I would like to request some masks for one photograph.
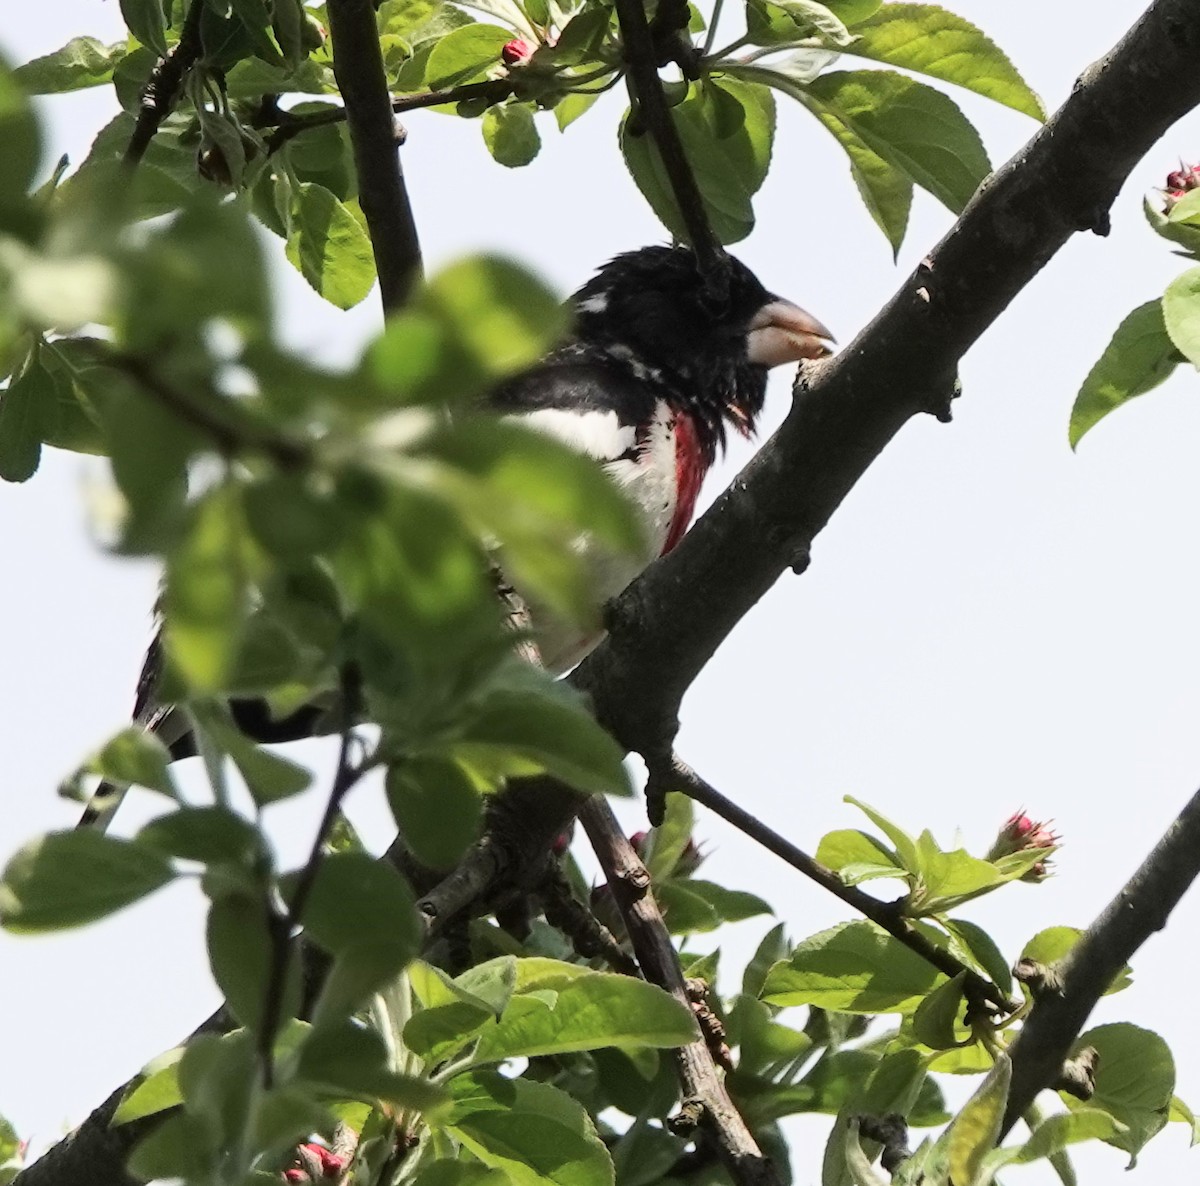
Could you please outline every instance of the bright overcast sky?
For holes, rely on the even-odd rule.
[[[1192,116],[1150,153],[1116,203],[1111,237],[1076,236],[967,357],[953,425],[922,418],[907,426],[817,541],[809,573],[784,579],[725,644],[685,702],[679,751],[710,780],[811,851],[826,831],[863,822],[841,797],[853,793],[905,824],[983,853],[1001,820],[1018,808],[1055,820],[1065,839],[1056,877],[1040,887],[1017,885],[961,912],[991,929],[1011,958],[1037,929],[1089,923],[1200,783],[1200,565],[1196,558],[1200,386],[1190,370],[1101,424],[1072,455],[1065,438],[1073,393],[1122,317],[1185,267],[1143,223],[1139,201],[1182,157],[1200,157],[1200,118]],[[127,717],[158,577],[152,565],[105,557],[90,540],[83,510],[84,481],[102,470],[70,454],[49,454],[30,483],[0,490],[0,654],[0,769],[5,821],[1,857],[38,832],[72,824],[78,809],[55,798],[56,782]],[[178,1042],[218,1001],[204,961],[201,896],[184,885],[86,931],[29,940],[0,936],[0,1111],[40,1144],[55,1138],[151,1057]],[[515,253],[567,293],[612,253],[664,238],[627,176],[615,147],[620,95],[611,95],[561,138],[549,116],[539,118],[546,144],[533,166],[508,172],[486,156],[477,125],[423,112],[411,116],[404,162],[429,266],[479,248]],[[948,213],[920,191],[899,269],[861,205],[835,142],[805,114],[781,98],[774,167],[756,204],[758,229],[738,250],[768,286],[805,305],[848,342],[951,223]],[[1119,38],[1144,5],[958,0],[951,6],[994,36],[1052,110],[1065,99],[1076,76]],[[1179,1060],[1179,1094],[1200,1108],[1200,1026],[1192,992],[1200,893],[1194,893],[1134,962],[1135,986],[1100,1006],[1098,1021],[1129,1020],[1162,1032]],[[698,830],[713,853],[704,875],[766,896],[797,939],[848,917],[841,905],[711,817]],[[375,296],[347,316],[321,303],[289,269],[274,239],[284,336],[325,359],[349,359],[380,323]],[[75,34],[121,35],[116,1],[61,0],[9,7],[0,44],[16,62],[50,51]],[[65,151],[77,162],[115,105],[108,89],[46,101],[52,159]],[[1031,120],[956,91],[998,165],[1036,130]],[[1135,1181],[1195,1180],[1200,1162],[1176,1124],[1143,1153]],[[796,1182],[816,1182],[828,1117],[793,1125]],[[307,843],[315,802],[277,809],[281,848],[298,854]],[[1078,1157],[1087,1186],[1123,1181],[1124,1155],[1103,1146]],[[761,918],[738,926],[726,946],[726,991],[769,922]],[[378,791],[362,789],[352,806],[375,847],[389,840]],[[705,491],[712,498],[750,454],[739,441]],[[785,415],[789,382],[773,383],[768,428]],[[129,804],[124,828],[161,809],[162,802]],[[1017,1171],[1012,1180],[1040,1183],[1045,1171]]]

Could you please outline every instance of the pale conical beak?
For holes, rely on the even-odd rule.
[[[833,336],[824,325],[803,309],[782,298],[775,298],[759,310],[750,325],[747,335],[747,355],[751,362],[768,367],[772,367],[805,359],[818,359],[832,354]]]

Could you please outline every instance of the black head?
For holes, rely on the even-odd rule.
[[[725,294],[714,295],[699,269],[694,253],[687,247],[651,246],[615,257],[575,294],[573,301],[577,317],[575,340],[643,371],[647,381],[658,383],[667,399],[695,417],[711,451],[723,442],[726,421],[748,436],[762,408],[768,368],[785,362],[827,355],[830,332],[804,311],[768,291],[745,265],[730,255]]]

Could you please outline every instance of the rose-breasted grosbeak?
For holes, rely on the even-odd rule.
[[[642,556],[591,556],[598,604],[620,593],[650,561],[674,548],[690,524],[701,484],[725,440],[726,424],[750,436],[763,405],[769,367],[827,355],[832,335],[817,320],[796,305],[769,292],[741,262],[729,257],[727,291],[717,296],[709,289],[690,248],[653,246],[615,257],[572,297],[575,325],[569,338],[541,362],[502,384],[489,398],[494,410],[553,436],[598,461],[642,512],[647,550]],[[158,735],[177,759],[196,752],[185,719],[155,699],[162,655],[158,637],[152,643],[139,683],[135,720]],[[534,638],[544,667],[558,675],[577,663],[600,640],[544,612],[530,605]],[[271,743],[310,735],[318,713],[307,708],[275,721],[261,700],[234,700],[230,706],[241,729],[258,740]],[[123,796],[123,788],[103,783],[90,801],[80,825],[105,826]]]

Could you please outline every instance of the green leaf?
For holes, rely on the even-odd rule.
[[[229,481],[206,492],[193,505],[186,537],[168,559],[164,607],[164,640],[172,665],[198,692],[222,689],[231,671],[248,602],[246,539],[240,489]]]
[[[771,929],[760,942],[744,971],[742,983],[742,993],[752,997],[758,997],[770,968],[786,957],[789,946],[786,934],[785,924],[781,923]]]
[[[388,769],[386,785],[388,801],[394,818],[408,845],[419,860],[434,869],[447,870],[455,866],[466,850],[479,836],[483,817],[483,798],[475,782],[459,763],[438,757],[412,757]]]
[[[818,846],[816,859],[841,875],[842,882],[851,885],[875,878],[885,877],[905,879],[905,871],[898,863],[895,854],[875,838],[859,830],[846,829],[832,832],[823,837]]]
[[[226,1148],[243,1137],[250,1113],[258,1067],[253,1036],[245,1029],[227,1035],[205,1034],[194,1035],[186,1044],[178,1069],[178,1082],[188,1113],[200,1117],[208,1123]]]
[[[916,874],[920,873],[920,861],[916,840],[901,828],[871,806],[847,794],[842,800],[860,809],[885,835],[892,844],[901,867],[911,873]]]
[[[676,1047],[695,1040],[699,1034],[691,1010],[654,985],[612,973],[595,972],[577,976],[555,988],[513,995],[498,1022],[483,1029],[473,1056],[475,1063],[496,1062],[515,1057],[530,1057],[615,1046],[638,1048]]]
[[[586,712],[581,701],[564,695],[555,685],[530,683],[526,688],[499,687],[486,694],[463,723],[451,751],[471,762],[480,761],[497,770],[519,774],[542,769],[582,792],[621,795],[632,793],[622,747]]]
[[[16,68],[14,76],[28,94],[61,93],[100,85],[112,81],[113,71],[129,50],[125,41],[105,45],[91,37],[76,37],[53,53],[32,60]]]
[[[112,782],[140,786],[157,791],[171,798],[177,798],[178,793],[167,767],[171,759],[168,749],[157,737],[138,726],[129,726],[109,740],[88,764],[88,770]]]
[[[120,0],[120,9],[124,22],[137,41],[161,55],[167,53],[166,29],[162,0]]]
[[[1072,1048],[1072,1057],[1082,1048],[1093,1047],[1099,1054],[1095,1092],[1086,1105],[1064,1095],[1064,1100],[1073,1111],[1078,1107],[1103,1110],[1127,1128],[1104,1139],[1107,1143],[1131,1153],[1130,1168],[1135,1164],[1138,1152],[1167,1123],[1174,1094],[1176,1074],[1174,1060],[1168,1045],[1157,1033],[1128,1023],[1115,1023],[1097,1027],[1081,1035]]]
[[[1002,1054],[997,1057],[995,1066],[952,1123],[946,1135],[948,1150],[950,1177],[953,1182],[974,1183],[983,1158],[995,1147],[1005,1112],[1012,1072],[1012,1064],[1007,1055]]]
[[[25,845],[10,859],[0,880],[0,926],[14,933],[28,933],[73,927],[100,919],[136,901],[168,883],[175,874],[165,857],[135,842],[107,836],[92,830],[74,830],[49,834]]]
[[[211,904],[207,925],[207,944],[210,964],[214,979],[224,995],[228,1008],[241,1024],[256,1031],[262,1023],[271,968],[274,936],[263,902],[235,894],[217,897]],[[299,968],[294,949],[289,953],[287,973],[284,978],[283,1004],[279,1014],[282,1021],[295,1016],[300,994]]]
[[[1136,396],[1146,393],[1162,383],[1182,360],[1164,319],[1165,297],[1161,300],[1149,301],[1133,310],[1123,321],[1079,390],[1072,408],[1069,431],[1069,441],[1073,450],[1085,434],[1110,412]],[[1173,298],[1174,314],[1179,316],[1185,332],[1187,323],[1187,296]]]
[[[534,107],[533,103],[511,102],[491,106],[485,111],[482,120],[482,133],[486,147],[496,161],[507,167],[519,167],[529,164],[537,155],[541,145],[540,137],[534,122]]]
[[[613,1186],[614,1174],[611,1158],[585,1109],[569,1095],[550,1085],[522,1079],[510,1080],[494,1072],[477,1072],[454,1077],[449,1084],[454,1103],[447,1130],[486,1166],[503,1171],[512,1186]]]
[[[1113,1116],[1096,1108],[1081,1106],[1078,1110],[1052,1115],[1036,1126],[1029,1139],[1016,1153],[1014,1162],[1023,1164],[1054,1156],[1070,1145],[1088,1140],[1099,1140],[1111,1142],[1113,1138],[1121,1136],[1125,1126]]]
[[[966,976],[965,971],[937,987],[925,997],[913,1015],[913,1032],[921,1043],[935,1050],[946,1049],[962,1045],[971,1039],[961,1039],[956,1031],[960,1011],[964,1001],[964,984]]]
[[[8,68],[4,59],[0,58],[0,144],[5,145],[4,169],[0,170],[0,210],[22,203],[37,170],[37,162],[41,160],[41,138],[37,130],[37,120],[23,86]]]
[[[39,369],[29,368],[0,393],[0,478],[10,482],[24,482],[36,472],[40,463],[42,443]]]
[[[1168,1122],[1181,1122],[1189,1125],[1191,1129],[1190,1145],[1195,1146],[1200,1140],[1200,1122],[1185,1101],[1178,1096],[1173,1096],[1168,1117]]]
[[[215,1173],[219,1156],[214,1134],[209,1126],[199,1117],[180,1111],[159,1122],[136,1147],[128,1159],[127,1168],[131,1174],[146,1182],[163,1179],[210,1180]]]
[[[813,95],[806,93],[802,100],[824,127],[834,135],[849,159],[852,177],[869,214],[885,235],[896,257],[905,236],[912,202],[913,183],[905,172],[895,167],[873,150],[830,108],[820,103]],[[793,96],[800,97],[795,90],[788,90]]]
[[[247,821],[224,806],[185,807],[154,819],[140,830],[137,841],[167,856],[206,863],[226,862],[247,863],[262,852],[264,842],[258,831]]]
[[[453,30],[436,42],[427,62],[424,81],[430,90],[462,85],[470,82],[483,80],[501,61],[501,49],[512,37],[512,31],[496,25],[474,23]]]
[[[1006,994],[1012,991],[1012,978],[1010,964],[989,934],[978,925],[963,919],[940,919],[942,923],[951,934],[963,944],[982,971]]]
[[[394,948],[398,972],[418,950],[423,932],[408,885],[391,864],[361,852],[344,852],[328,855],[321,864],[301,920],[307,933],[322,947],[335,954],[363,945],[389,945]]]
[[[1189,191],[1165,211],[1152,204],[1148,196],[1143,199],[1143,212],[1149,225],[1157,234],[1171,242],[1178,244],[1193,256],[1200,252],[1200,226],[1196,223],[1200,215],[1200,191]]]
[[[1200,266],[1184,272],[1169,284],[1162,298],[1162,314],[1167,334],[1180,353],[1194,365],[1200,366]]]
[[[746,10],[749,42],[754,45],[765,46],[817,36],[824,44],[842,48],[853,40],[842,20],[829,7],[814,0],[747,0]]]
[[[843,924],[820,933],[797,945],[790,958],[775,965],[769,972],[760,995],[766,1003],[784,1006],[807,1004],[827,1009],[858,1013],[911,1012],[944,976],[926,961],[871,922],[862,921]]]
[[[369,237],[361,223],[331,191],[316,183],[302,183],[293,187],[286,250],[287,257],[319,295],[338,308],[348,309],[360,303],[371,292],[376,276],[374,258]]]
[[[714,232],[726,244],[746,238],[755,224],[751,199],[761,186],[770,164],[775,125],[774,99],[767,87],[726,77],[693,86],[687,98],[671,112],[698,185]],[[660,220],[678,238],[686,240],[686,231],[668,179],[649,135],[631,135],[627,117],[621,124],[620,141],[625,161],[636,184]]]
[[[769,904],[757,895],[743,891],[732,890],[708,881],[689,878],[685,879],[672,879],[659,885],[656,890],[666,914],[666,920],[671,931],[677,934],[716,929],[725,923],[736,922],[760,915],[774,913]]]
[[[256,804],[260,807],[289,798],[306,790],[312,781],[312,772],[306,767],[272,752],[252,741],[235,726],[225,709],[202,704],[193,704],[191,710],[203,730],[234,763]]]
[[[692,840],[695,813],[692,800],[686,795],[678,793],[667,793],[663,822],[647,833],[641,856],[656,886],[674,873]]]
[[[158,1113],[181,1103],[183,1098],[179,1087],[178,1064],[184,1053],[184,1046],[178,1046],[155,1059],[142,1070],[135,1085],[125,1093],[111,1120],[111,1125],[117,1126]]]
[[[855,39],[843,51],[959,85],[1041,121],[1045,116],[1043,105],[1002,51],[978,28],[961,17],[936,5],[901,3],[883,5],[874,16],[854,26]]]
[[[1038,932],[1022,949],[1020,959],[1034,961],[1046,965],[1053,965],[1063,960],[1082,937],[1083,931],[1077,928],[1062,926],[1054,926]],[[1128,987],[1132,982],[1132,969],[1128,966],[1118,973],[1103,995],[1111,995]]]
[[[347,1018],[334,1025],[315,1027],[301,1048],[297,1076],[344,1095],[348,1094],[356,1098],[380,1099],[399,1106],[425,1112],[436,1112],[445,1101],[445,1093],[437,1086],[424,1079],[391,1070],[387,1064],[388,1052],[383,1037],[376,1031]]]
[[[991,169],[980,136],[951,99],[930,87],[890,71],[829,72],[816,79],[809,88],[812,94],[881,158],[910,177],[956,213],[960,213]]]

